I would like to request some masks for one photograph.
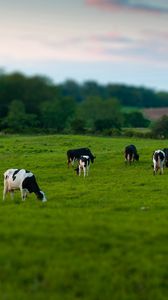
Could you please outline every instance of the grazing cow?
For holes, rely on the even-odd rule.
[[[91,152],[89,148],[78,148],[80,149],[76,149],[68,150],[67,153],[67,158],[68,168],[71,162],[72,166],[73,165],[75,160],[78,160],[79,162],[80,157],[83,155],[89,156],[90,159],[93,164],[95,158],[96,158]]]
[[[165,154],[165,166],[168,167],[168,148],[164,148],[163,151]]]
[[[153,166],[154,170],[153,173],[155,176],[158,170],[159,168],[160,170],[160,175],[163,174],[163,170],[165,158],[165,153],[161,150],[158,150],[154,151],[152,159],[153,159]]]
[[[139,153],[138,155],[137,150],[135,146],[133,145],[128,145],[130,146],[126,146],[125,149],[124,156],[125,154],[125,161],[130,163],[130,165],[132,161],[133,162],[135,160],[139,161]]]
[[[82,169],[84,173],[84,178],[87,174],[88,176],[89,171],[90,163],[91,160],[89,156],[85,155],[84,155],[80,157],[78,167],[75,169],[77,173],[80,177],[81,173]]]
[[[36,181],[36,180],[35,176],[31,172],[24,169],[8,169],[4,174],[4,184],[3,199],[4,201],[7,193],[8,192],[10,192],[12,200],[14,197],[14,190],[19,190],[20,188],[21,196],[22,200],[24,201],[27,196],[28,191],[30,193],[34,192],[36,195],[38,199],[42,200],[42,202],[48,201],[47,200],[43,191],[41,191]]]
[[[161,150],[158,150],[154,151],[152,159],[153,161],[153,173],[155,176],[157,172],[160,168],[160,175],[163,174],[163,168],[165,160],[165,153]]]

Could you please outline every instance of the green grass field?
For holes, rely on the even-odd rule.
[[[46,194],[48,202],[42,203],[36,199],[35,194],[30,194],[26,201],[22,203],[19,190],[16,194],[13,202],[8,194],[6,202],[0,201],[0,300],[23,300],[27,299],[44,300],[74,300],[78,299],[95,300],[162,300],[167,299],[168,289],[168,181],[168,169],[164,169],[164,175],[153,176],[151,155],[153,151],[160,148],[168,147],[168,141],[116,138],[56,135],[57,136],[0,136],[0,143],[1,178],[0,185],[3,193],[3,172],[9,168],[24,168],[30,170],[34,173],[41,188]],[[69,148],[88,146],[96,156],[95,163],[91,165],[89,176],[85,178],[77,176],[72,167],[67,169],[66,152]],[[137,147],[141,160],[130,166],[125,166],[123,154],[124,147],[133,142]]]

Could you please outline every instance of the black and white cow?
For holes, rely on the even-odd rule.
[[[71,162],[72,166],[73,165],[75,160],[78,160],[79,162],[80,157],[84,155],[89,156],[90,159],[93,164],[95,158],[96,158],[91,152],[89,148],[80,148],[78,149],[71,149],[67,151],[67,158],[68,168]]]
[[[132,144],[130,145],[125,147],[124,155],[125,157],[125,162],[129,162],[131,165],[131,161],[132,162],[135,160],[139,161],[139,153],[138,155],[137,150],[134,144],[133,146]]]
[[[164,148],[163,151],[165,154],[165,166],[168,167],[168,148]]]
[[[154,151],[152,159],[153,161],[153,165],[154,171],[153,169],[153,173],[155,176],[157,172],[160,168],[160,174],[163,174],[163,170],[165,159],[165,153],[161,150],[157,150],[155,151]]]
[[[89,156],[88,155],[84,155],[80,157],[78,167],[75,169],[78,175],[80,176],[83,169],[84,174],[84,178],[87,174],[88,176],[89,171],[90,163],[91,160]]]
[[[12,200],[14,197],[14,191],[16,190],[20,190],[21,194],[21,197],[23,201],[26,199],[27,195],[27,193],[32,193],[33,191],[36,195],[38,199],[42,200],[42,202],[48,201],[47,200],[43,191],[41,191],[38,185],[35,177],[33,173],[24,169],[8,169],[4,174],[4,185],[3,196],[3,200],[5,200],[6,195],[9,191],[11,195]]]

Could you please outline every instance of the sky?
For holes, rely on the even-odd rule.
[[[40,75],[48,77],[56,84],[71,80],[81,83],[88,81],[95,81],[100,84],[122,84],[147,87],[159,91],[168,91],[168,0],[46,0],[0,0],[0,70],[9,73],[18,71],[23,73],[28,76]]]

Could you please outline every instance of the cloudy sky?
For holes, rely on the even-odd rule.
[[[103,84],[112,83],[122,83],[131,85],[148,87],[157,90],[163,90],[168,91],[168,0],[46,0],[0,0],[0,67],[7,72],[20,71],[27,75],[44,75],[50,78],[56,83],[63,82],[68,79],[72,79],[80,83],[89,80],[93,80]]]

